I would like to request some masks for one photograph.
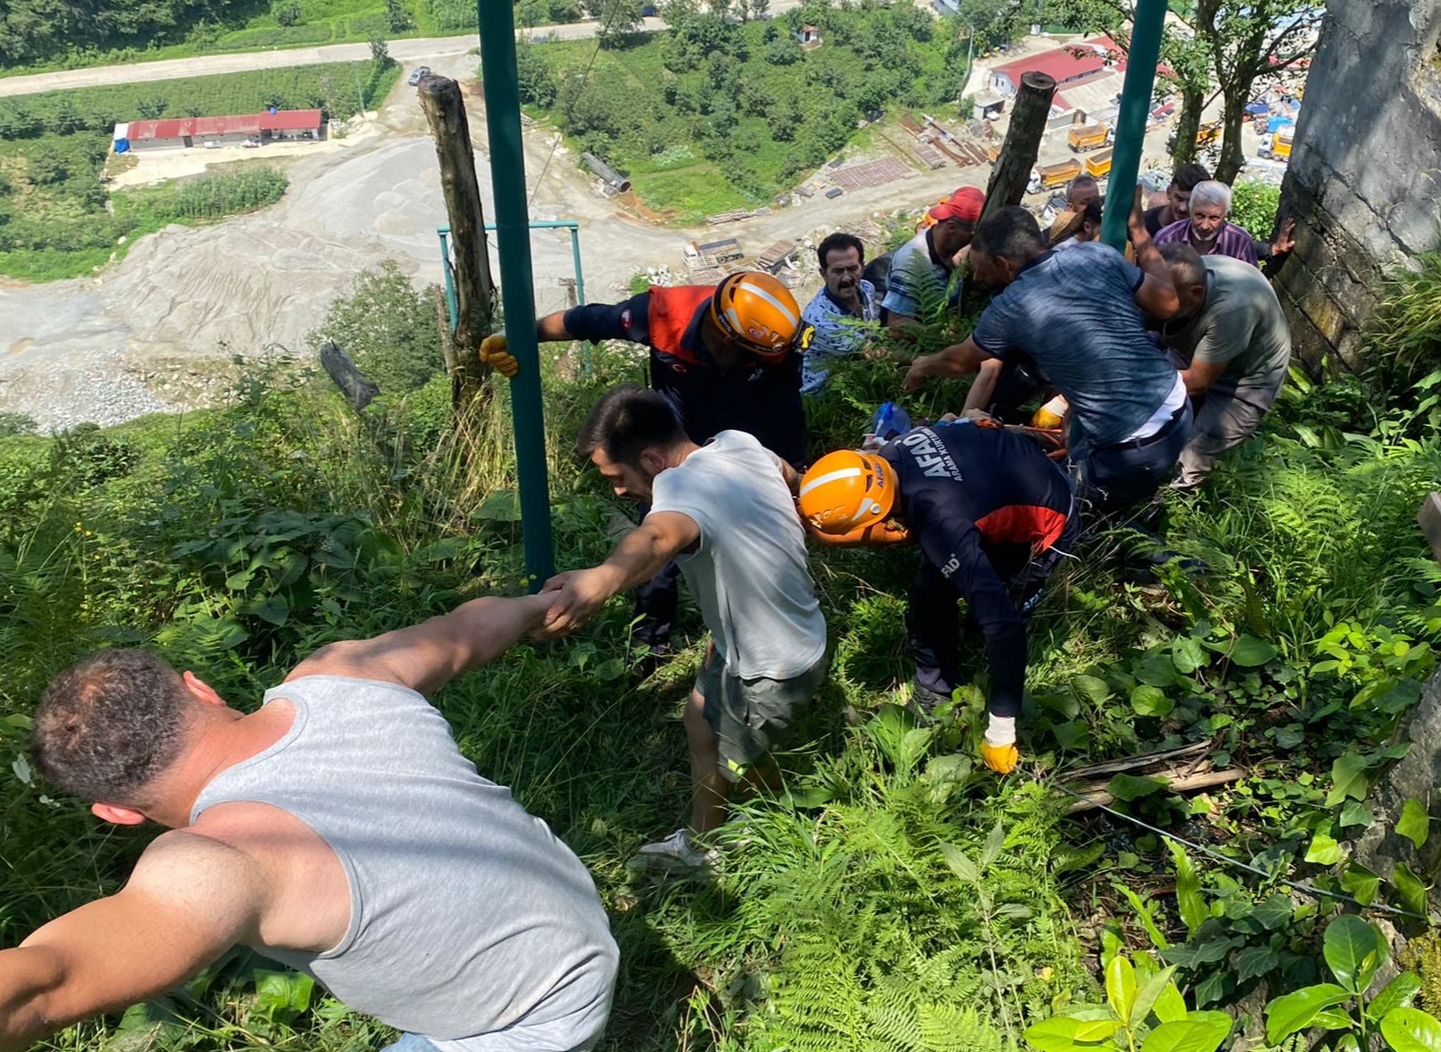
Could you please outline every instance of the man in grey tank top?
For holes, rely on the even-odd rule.
[[[250,715],[231,708],[204,681],[140,650],[105,650],[52,680],[36,712],[33,751],[39,769],[56,785],[91,802],[98,818],[130,826],[151,820],[169,828],[142,855],[124,890],[59,917],[0,955],[0,1052],[15,1050],[88,1015],[152,998],[184,982],[238,943],[314,975],[341,1001],[405,1032],[404,1052],[567,1052],[594,1047],[609,1015],[618,954],[593,882],[575,854],[502,787],[481,777],[455,745],[445,719],[421,695],[495,657],[542,622],[550,597],[476,599],[443,616],[372,639],[331,644],[305,659]]]

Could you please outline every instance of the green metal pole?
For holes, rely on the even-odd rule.
[[[458,315],[458,307],[457,296],[455,288],[453,268],[451,264],[448,242],[449,228],[444,226],[438,230],[448,312],[448,319],[453,333]]]
[[[502,295],[509,349],[519,362],[519,374],[509,382],[513,411],[525,564],[531,590],[536,591],[555,570],[532,269],[520,115],[520,104],[513,5],[509,2],[477,0],[482,74],[495,208]]]
[[[1117,125],[1108,190],[1101,235],[1102,241],[1122,251],[1127,239],[1127,219],[1132,207],[1144,141],[1168,0],[1137,0]]]

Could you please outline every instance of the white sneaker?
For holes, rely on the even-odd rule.
[[[669,870],[690,869],[715,870],[719,861],[719,853],[714,849],[703,849],[693,844],[686,829],[677,830],[664,840],[642,846],[628,864],[633,868],[644,868],[652,866]]]

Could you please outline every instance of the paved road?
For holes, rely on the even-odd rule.
[[[6,77],[0,77],[0,97],[67,89],[336,62],[364,61],[370,57],[368,42],[243,53],[230,53]],[[479,45],[475,33],[460,36],[399,39],[388,42],[389,54],[398,61],[409,64],[447,56],[464,54]],[[592,21],[533,28],[525,31],[534,40],[550,37],[564,41],[594,37],[600,23]],[[801,6],[801,0],[771,0],[770,13],[775,15]],[[660,18],[646,18],[639,28],[641,32],[653,32],[666,28]]]

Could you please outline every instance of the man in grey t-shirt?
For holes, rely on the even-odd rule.
[[[1203,481],[1220,455],[1254,433],[1275,400],[1288,372],[1291,349],[1289,323],[1269,282],[1257,268],[1245,262],[1221,255],[1201,257],[1188,245],[1178,242],[1165,245],[1160,250],[1171,270],[1182,308],[1174,318],[1161,324],[1162,343],[1178,357],[1187,391],[1197,408],[1192,437],[1182,453],[1175,488],[1193,489]]]
[[[970,254],[977,281],[1001,290],[984,311],[973,333],[963,342],[933,355],[917,357],[904,382],[912,390],[929,377],[966,375],[977,371],[989,359],[1021,363],[1060,390],[1070,404],[1070,458],[1079,470],[1079,494],[1099,515],[1111,515],[1149,498],[1171,472],[1190,432],[1190,407],[1180,377],[1147,335],[1143,311],[1169,318],[1179,307],[1169,270],[1151,242],[1138,207],[1130,214],[1130,234],[1139,266],[1133,266],[1107,245],[1088,243],[1064,252],[1046,252],[1043,237],[1033,216],[1023,208],[1005,208],[979,226]],[[985,404],[990,393],[979,389],[994,383],[994,371],[976,381],[968,405]]]
[[[706,867],[715,859],[704,838],[724,821],[726,802],[736,782],[771,782],[770,749],[821,684],[825,673],[826,628],[806,565],[805,535],[792,498],[799,479],[794,469],[745,432],[724,430],[703,447],[688,439],[668,401],[638,385],[620,385],[603,396],[583,427],[578,446],[620,495],[652,503],[641,525],[626,535],[600,566],[556,575],[543,588],[554,602],[545,619],[550,636],[567,633],[617,593],[648,579],[671,558],[678,562],[713,638],[685,713],[692,774],[691,821],[665,840],[642,847],[636,861],[671,867]]]
[[[481,777],[458,749],[446,720],[421,695],[486,662],[541,625],[548,600],[479,598],[428,621],[370,639],[336,642],[309,655],[252,713],[229,707],[209,684],[143,650],[104,650],[55,677],[36,710],[32,752],[47,782],[89,801],[97,818],[126,826],[152,821],[169,828],[145,848],[124,888],[45,924],[14,949],[0,950],[0,1049],[11,1052],[88,1015],[151,999],[182,984],[239,943],[312,974],[348,1006],[407,1032],[398,1045],[407,1052],[566,1052],[594,1047],[608,1016],[619,954],[593,882],[576,855],[502,787]]]

